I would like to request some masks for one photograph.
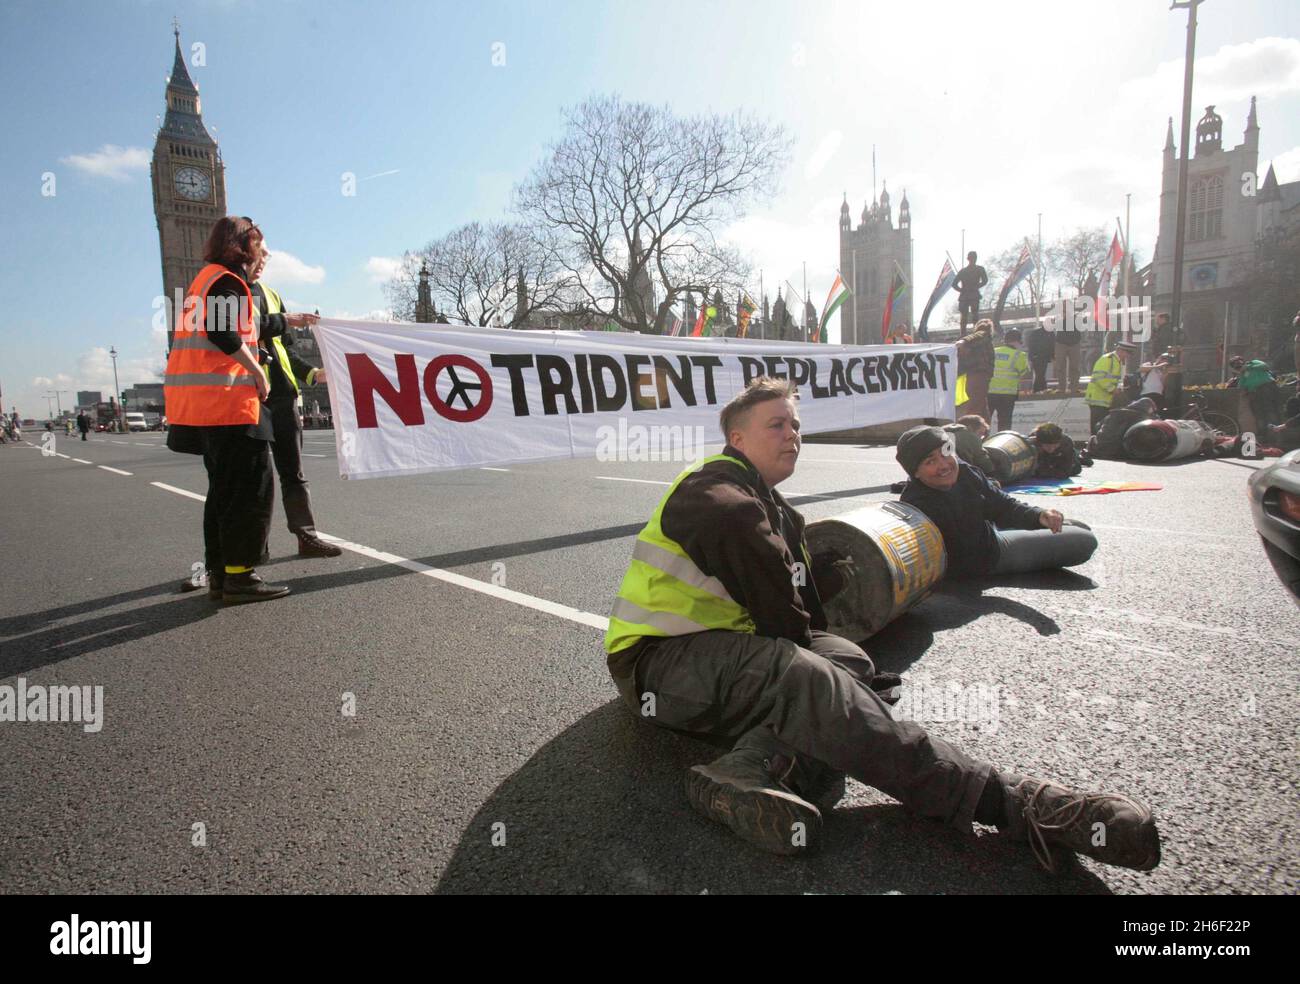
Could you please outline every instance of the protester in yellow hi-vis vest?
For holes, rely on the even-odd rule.
[[[287,329],[309,326],[319,320],[315,314],[288,314],[277,292],[260,280],[270,253],[264,253],[263,259],[252,273],[252,295],[259,314],[260,340],[265,352],[271,383],[268,405],[271,412],[274,435],[273,454],[275,469],[280,479],[282,500],[289,530],[297,539],[299,556],[332,557],[342,554],[341,548],[320,539],[316,531],[308,483],[302,470],[302,430],[298,412],[299,380],[306,385],[325,381],[325,371],[311,366],[292,352],[292,336],[286,336]],[[268,544],[263,551],[264,558],[270,556]]]
[[[721,411],[724,451],[689,468],[674,481],[639,535],[612,611],[605,643],[609,671],[627,708],[642,722],[734,746],[716,761],[687,770],[686,794],[694,809],[752,843],[776,854],[800,854],[817,849],[822,839],[822,813],[842,796],[845,773],[898,799],[914,813],[969,830],[973,821],[993,825],[1030,845],[1049,867],[1051,846],[1065,847],[1109,863],[1150,870],[1159,860],[1159,837],[1149,809],[1123,796],[1086,794],[993,769],[907,720],[894,720],[880,690],[892,697],[899,677],[876,673],[871,659],[855,643],[831,634],[822,604],[855,575],[838,557],[810,557],[802,518],[775,489],[794,473],[801,448],[799,415],[789,380],[757,379]],[[1107,830],[1101,844],[1093,835],[1097,823]]]
[[[1021,332],[1017,329],[1011,329],[1004,335],[1004,344],[995,349],[993,375],[988,389],[989,418],[991,423],[995,412],[997,416],[996,431],[1012,430],[1013,412],[1021,381],[1030,371],[1027,353],[1021,348]]]
[[[263,402],[269,393],[269,380],[258,360],[257,328],[248,280],[262,253],[263,234],[249,218],[226,216],[216,222],[204,247],[205,264],[188,288],[183,309],[178,312],[164,380],[169,449],[202,455],[209,479],[203,519],[206,577],[210,598],[228,603],[264,601],[289,594],[288,586],[265,584],[254,571],[269,527],[273,491],[269,444],[274,439],[270,415]],[[184,582],[186,587],[201,587],[198,575]]]
[[[1085,395],[1085,401],[1089,407],[1090,417],[1090,432],[1095,435],[1101,422],[1111,408],[1115,393],[1122,381],[1126,362],[1132,353],[1137,351],[1137,346],[1131,342],[1121,340],[1113,351],[1103,354],[1093,366],[1089,383]]]

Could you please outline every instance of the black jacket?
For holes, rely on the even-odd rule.
[[[960,296],[970,297],[977,296],[981,290],[988,282],[988,277],[984,267],[977,265],[968,265],[959,270],[952,285],[952,289],[958,291]]]
[[[259,350],[261,361],[268,366],[271,388],[269,399],[271,403],[290,402],[296,400],[299,391],[290,380],[286,379],[280,363],[273,350],[271,339],[280,337],[290,364],[290,368],[300,385],[305,384],[308,375],[315,367],[301,359],[293,349],[293,335],[287,331],[288,326],[284,312],[270,314],[266,313],[266,298],[259,281],[250,285],[258,317]]]
[[[741,452],[728,445],[722,453],[745,462],[744,470],[726,461],[711,462],[681,482],[665,507],[660,521],[664,534],[679,544],[701,571],[720,580],[736,602],[746,608],[754,620],[756,634],[776,638],[785,638],[805,647],[811,643],[810,629],[826,630],[827,622],[816,583],[817,572],[825,579],[831,572],[818,565],[816,570],[806,570],[805,520],[779,493],[769,487]],[[807,577],[795,578],[795,562],[804,565]]]
[[[996,528],[1033,530],[1041,528],[1040,517],[1044,510],[1028,505],[993,487],[980,471],[960,461],[958,478],[952,489],[936,490],[914,478],[908,481],[900,500],[919,509],[940,529],[946,550],[948,575],[965,576],[978,575],[990,572],[999,560],[1000,550],[995,533]]]
[[[1042,450],[1036,437],[1031,435],[1027,441],[1036,449],[1036,465],[1033,473],[1034,477],[1053,478],[1066,478],[1081,474],[1082,466],[1073,441],[1068,435],[1062,435],[1060,445],[1054,453],[1050,454]]]

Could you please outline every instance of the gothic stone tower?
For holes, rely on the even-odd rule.
[[[885,305],[897,264],[910,286],[897,321],[912,325],[913,276],[909,204],[905,190],[900,205],[897,228],[893,224],[889,192],[883,185],[879,200],[864,206],[859,226],[852,229],[847,195],[842,205],[839,224],[840,272],[854,294],[840,309],[841,339],[842,344],[881,344],[881,327]]]
[[[203,248],[214,223],[227,212],[223,165],[217,144],[202,122],[199,92],[188,72],[176,28],[174,64],[166,89],[166,115],[156,138],[151,167],[154,208],[159,233],[164,291],[169,305],[174,305],[177,291],[184,292],[203,264]],[[174,323],[174,316],[169,331],[169,349]]]
[[[1216,362],[1215,347],[1223,336],[1226,316],[1230,343],[1249,329],[1245,321],[1249,298],[1244,284],[1252,271],[1262,194],[1243,194],[1243,174],[1256,175],[1258,162],[1259,128],[1255,100],[1252,96],[1242,141],[1235,149],[1225,149],[1222,140],[1223,120],[1210,105],[1197,125],[1189,168],[1183,282],[1184,365],[1192,369],[1209,369]],[[1173,257],[1178,207],[1178,162],[1170,118],[1163,153],[1159,230],[1154,259],[1155,311],[1169,313],[1172,303]]]

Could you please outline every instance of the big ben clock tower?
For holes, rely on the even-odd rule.
[[[173,315],[169,329],[169,350],[175,325],[175,303],[178,291],[182,295],[203,265],[202,251],[214,223],[226,213],[224,167],[217,144],[203,124],[198,90],[187,70],[177,27],[174,63],[166,89],[166,115],[157,135],[151,166],[151,175],[155,214],[159,232],[164,292]]]

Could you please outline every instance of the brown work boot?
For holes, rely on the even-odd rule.
[[[314,535],[306,535],[298,534],[299,556],[308,557],[336,557],[342,554],[342,549],[335,545],[327,542]]]
[[[1026,837],[1037,859],[1050,872],[1056,871],[1051,848],[1064,848],[1108,864],[1144,871],[1154,869],[1160,861],[1160,841],[1152,813],[1144,804],[1125,796],[1109,793],[1088,794],[1054,783],[1011,775],[1002,777],[1006,790],[1009,822],[1005,832],[1017,837]]]
[[[829,813],[843,798],[846,792],[846,775],[821,762],[806,756],[779,752],[769,758],[769,774],[776,776],[783,785],[798,796],[816,806],[821,813]]]
[[[710,764],[693,766],[686,774],[686,794],[693,807],[707,817],[730,827],[739,837],[767,851],[784,855],[811,853],[821,848],[822,818],[818,808],[796,794],[772,772],[773,761],[752,744],[742,744]]]

